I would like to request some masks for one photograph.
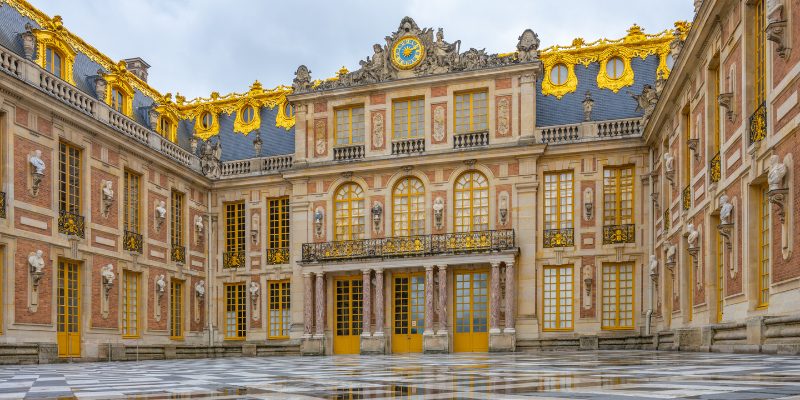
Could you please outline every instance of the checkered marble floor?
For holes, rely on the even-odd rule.
[[[501,354],[464,354],[442,355],[239,358],[220,359],[100,363],[83,363],[0,367],[0,399],[44,398],[65,399],[102,399],[125,398],[150,399],[367,399],[400,398],[431,399],[636,399],[800,399],[800,357],[633,351],[605,351],[600,352],[556,352]]]

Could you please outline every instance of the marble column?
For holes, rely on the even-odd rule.
[[[303,272],[304,284],[304,307],[303,311],[304,323],[304,337],[311,337],[313,332],[314,316],[314,310],[313,293],[314,291],[312,279],[312,274],[309,272]]]
[[[384,326],[384,294],[383,271],[382,267],[375,270],[376,280],[375,288],[376,286],[375,301],[375,329],[374,336],[383,336]]]
[[[516,301],[516,276],[514,268],[514,261],[506,262],[505,297],[505,326],[504,333],[515,333]]]
[[[424,323],[425,325],[423,335],[433,335],[434,331],[433,327],[434,307],[434,293],[433,282],[434,278],[433,271],[433,265],[425,265],[425,316]]]
[[[500,279],[499,262],[491,262],[491,273],[490,304],[489,303],[490,316],[489,333],[500,333],[499,323],[500,315]]]
[[[447,325],[448,324],[447,307],[447,265],[438,265],[438,309],[439,327],[438,334],[447,334],[448,330]]]
[[[324,337],[324,330],[325,324],[324,319],[325,297],[324,276],[324,272],[317,272],[316,275],[315,311],[316,320],[315,323],[315,337],[320,338]]]
[[[362,327],[362,336],[370,336],[371,306],[371,269],[362,269],[363,283],[363,304]]]

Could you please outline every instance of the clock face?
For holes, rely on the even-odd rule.
[[[391,60],[398,69],[410,69],[416,66],[422,60],[424,53],[424,47],[417,37],[407,36],[398,40],[393,47]]]

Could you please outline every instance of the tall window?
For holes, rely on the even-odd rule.
[[[129,170],[125,170],[124,175],[125,186],[124,197],[124,229],[131,232],[138,233],[141,231],[140,226],[140,182],[141,176]]]
[[[225,284],[225,298],[226,304],[225,325],[225,340],[242,340],[246,338],[246,322],[247,318],[246,305],[246,297],[245,284],[240,283],[234,284]]]
[[[226,252],[233,253],[243,252],[245,249],[245,206],[244,202],[237,202],[235,203],[228,203],[225,205],[226,209],[226,214],[225,218],[226,224]]]
[[[59,51],[52,48],[48,46],[45,50],[45,68],[46,70],[59,78],[64,79],[64,60],[62,55]]]
[[[487,178],[481,173],[477,171],[468,171],[459,176],[455,184],[454,191],[455,203],[454,210],[455,228],[456,232],[467,232],[488,230],[489,226],[489,187]]]
[[[633,166],[623,166],[619,167],[604,167],[604,226],[633,224],[633,187],[634,173]]]
[[[402,139],[422,137],[424,133],[424,98],[411,99],[396,101],[393,104],[393,137],[396,139]]]
[[[545,188],[544,189],[544,230],[569,229],[573,228],[573,171],[564,171],[562,172],[546,173],[544,177]]]
[[[364,194],[362,189],[358,184],[350,182],[343,185],[338,189],[334,198],[334,240],[338,241],[343,240],[356,240],[364,238],[365,227]]]
[[[184,334],[183,323],[184,308],[183,305],[183,282],[178,280],[172,280],[170,288],[170,337],[173,339],[183,339]]]
[[[289,247],[290,234],[289,225],[289,198],[287,197],[268,199],[269,223],[269,240],[268,247],[271,249],[281,249]]]
[[[183,247],[185,242],[184,233],[184,194],[180,192],[173,190],[171,194],[171,206],[172,210],[170,217],[171,239],[173,247]]]
[[[81,202],[81,150],[76,147],[61,141],[59,152],[59,211],[80,214]]]
[[[269,299],[269,303],[268,307],[269,313],[268,317],[269,323],[269,339],[284,339],[289,337],[290,313],[290,281],[288,280],[268,281]]]
[[[488,129],[487,94],[486,90],[456,94],[455,99],[456,106],[455,111],[455,133],[466,133],[471,132],[484,131]]]
[[[548,331],[573,330],[573,266],[545,266],[543,270],[544,277],[543,308],[543,330]]]
[[[122,331],[123,337],[139,337],[139,318],[140,274],[135,272],[128,271],[124,271],[123,278],[123,304]]]
[[[602,329],[633,329],[633,264],[627,263],[621,264],[603,264],[602,269],[603,282],[602,283]]]
[[[343,146],[360,144],[364,143],[364,106],[351,106],[353,107],[342,108],[335,111],[336,122],[334,135],[336,145]]]
[[[392,227],[394,236],[403,236],[422,235],[425,231],[425,190],[423,184],[419,179],[412,177],[407,177],[402,179],[396,184],[392,195],[393,203],[392,207],[393,223]]]
[[[769,304],[770,274],[770,244],[771,240],[770,221],[770,205],[767,192],[767,187],[765,186],[760,189],[759,198],[759,211],[758,215],[759,219],[758,226],[759,226],[758,251],[758,307],[765,307]]]
[[[754,20],[753,27],[753,55],[754,59],[753,78],[754,98],[753,110],[756,110],[766,99],[766,38],[765,33],[766,23],[765,0],[756,0],[753,5],[753,16]]]

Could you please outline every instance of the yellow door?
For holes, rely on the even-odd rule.
[[[58,346],[58,353],[59,357],[81,357],[80,324],[79,266],[76,262],[60,260],[58,270],[58,324],[57,338]]]
[[[361,276],[355,276],[336,279],[334,282],[335,298],[335,327],[333,349],[335,354],[358,354],[360,351],[360,336],[362,332],[363,298],[363,282]]]
[[[488,271],[481,271],[457,271],[454,276],[455,282],[455,292],[454,301],[455,307],[454,352],[488,352]]]
[[[417,353],[422,352],[422,334],[424,330],[425,310],[425,281],[424,272],[408,274],[396,274],[393,279],[393,328],[392,353]]]

